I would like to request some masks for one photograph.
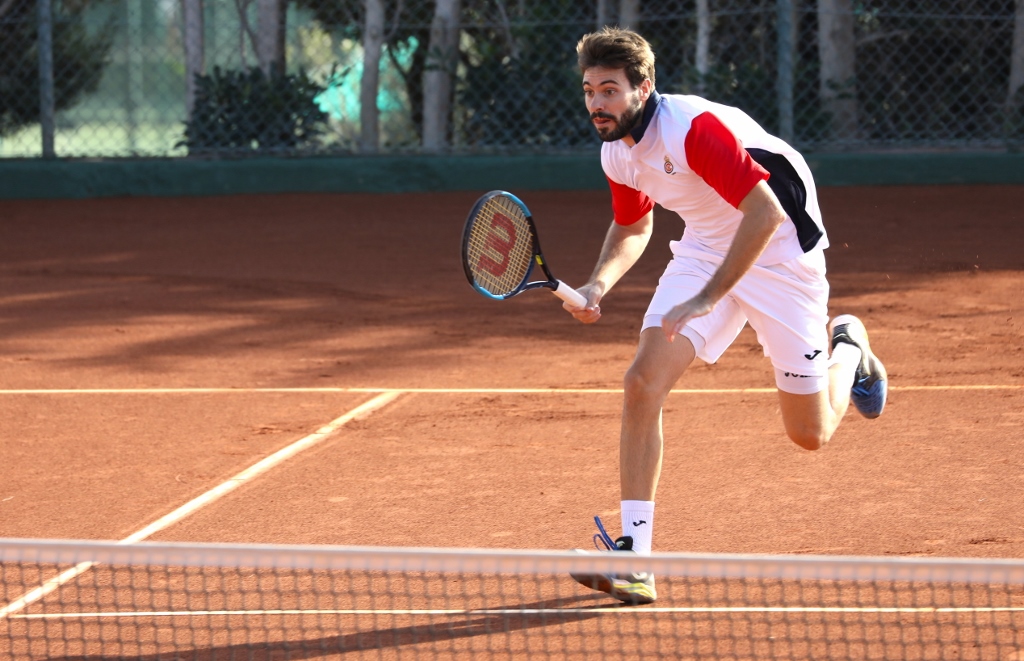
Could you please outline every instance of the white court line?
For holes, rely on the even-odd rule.
[[[687,613],[691,614],[780,613],[857,614],[943,614],[1024,612],[1024,607],[603,607],[588,608],[518,608],[469,610],[455,609],[334,609],[312,610],[184,611],[135,611],[113,612],[58,613],[15,615],[9,619],[38,620],[64,620],[94,618],[189,617],[210,616],[266,616],[289,615],[453,616],[502,615],[616,614],[625,613],[642,614]]]
[[[49,395],[90,394],[256,394],[260,393],[331,394],[355,393],[360,394],[385,393],[468,394],[623,394],[623,389],[581,388],[412,388],[390,387],[304,387],[228,388],[170,388],[48,389],[0,389],[0,395]],[[1016,384],[890,386],[889,391],[967,391],[1024,390],[1024,383]],[[776,388],[725,388],[721,389],[673,389],[670,394],[756,394],[777,392]]]
[[[401,395],[401,391],[387,391],[353,409],[322,427],[315,432],[271,454],[227,480],[138,531],[119,541],[118,544],[130,544],[141,541],[208,505],[286,460],[324,440],[350,421],[366,415],[386,405]],[[93,562],[83,562],[51,579],[39,587],[27,593],[0,609],[0,618],[6,617],[41,599],[60,586],[83,573],[93,566]]]

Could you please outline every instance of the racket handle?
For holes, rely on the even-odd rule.
[[[585,308],[587,304],[587,299],[571,287],[560,281],[556,281],[558,286],[552,291],[556,296],[565,301],[578,308]]]

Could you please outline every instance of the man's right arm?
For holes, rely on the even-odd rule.
[[[595,323],[601,316],[599,304],[602,298],[637,261],[644,251],[649,241],[653,228],[653,209],[634,222],[628,225],[622,225],[613,221],[608,231],[599,257],[592,275],[586,284],[577,290],[588,299],[587,307],[576,310],[567,304],[563,305],[575,318],[584,323]]]

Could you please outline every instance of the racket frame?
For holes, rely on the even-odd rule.
[[[493,190],[480,197],[474,205],[467,217],[462,236],[461,257],[464,271],[469,282],[479,293],[494,300],[505,300],[531,289],[546,288],[563,300],[579,308],[585,308],[587,300],[573,288],[554,277],[542,253],[537,230],[532,215],[526,205],[514,194],[501,190]],[[504,197],[519,206],[529,227],[532,255],[530,265],[519,285],[507,294],[501,295],[489,292],[478,284],[469,262],[467,249],[472,229],[475,224],[477,216],[482,207],[494,198],[499,196]],[[529,281],[535,266],[539,266],[547,280]]]

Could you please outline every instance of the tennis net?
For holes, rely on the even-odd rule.
[[[22,659],[402,659],[593,659],[663,656],[678,659],[1024,659],[1024,560],[662,554],[643,559],[627,554],[585,555],[563,552],[152,543],[125,544],[79,541],[0,540],[0,658]],[[659,601],[647,606],[629,606],[575,583],[569,573],[652,571],[657,575]]]

